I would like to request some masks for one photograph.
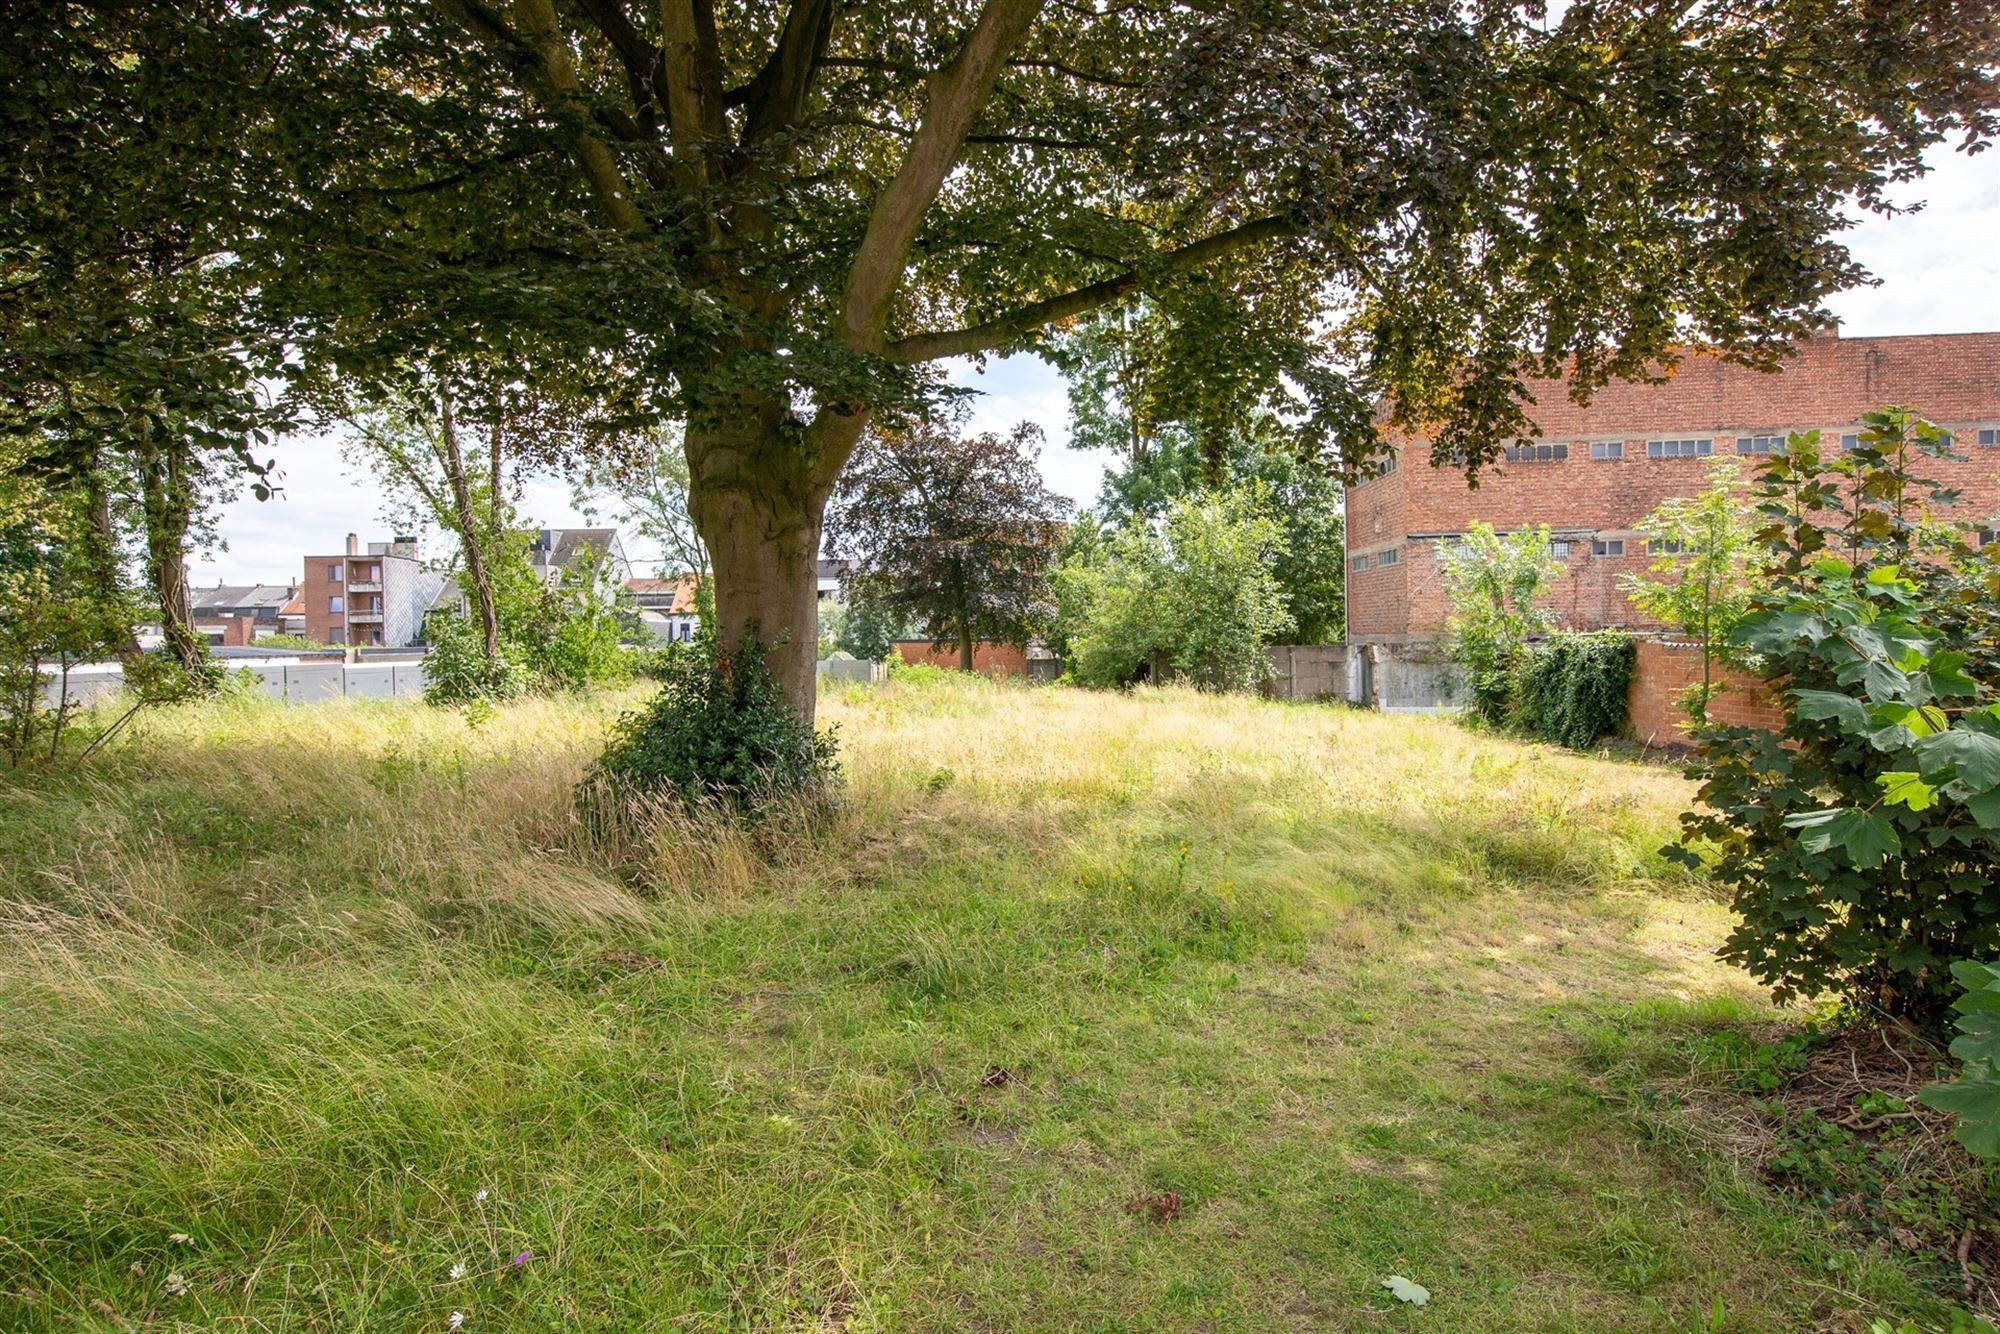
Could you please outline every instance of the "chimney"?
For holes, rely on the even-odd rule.
[[[359,554],[359,542],[357,534],[350,532],[346,538],[346,555],[355,556]]]

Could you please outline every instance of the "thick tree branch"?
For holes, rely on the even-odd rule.
[[[1140,289],[1148,279],[1193,269],[1233,253],[1294,234],[1294,225],[1282,218],[1268,216],[1159,255],[1142,267],[1136,266],[1105,280],[1018,309],[979,324],[957,329],[916,334],[885,345],[884,352],[896,360],[911,363],[988,351],[1047,324],[1081,315],[1114,302]]]
[[[832,34],[836,15],[833,0],[794,0],[774,49],[759,73],[741,92],[750,109],[742,140],[746,145],[754,144],[798,123],[803,118],[816,69],[823,58]]]
[[[518,30],[484,0],[441,0],[440,8],[484,43],[501,49],[544,106],[572,125],[572,147],[590,188],[615,225],[629,232],[647,228],[613,155],[604,141],[588,128],[593,121],[550,0],[514,0]]]
[[[707,177],[701,161],[722,141],[725,131],[723,69],[711,0],[662,0],[660,11],[664,38],[661,54],[665,74],[670,129],[677,156],[687,154],[689,175],[698,183]]]
[[[850,348],[878,350],[889,307],[901,282],[909,247],[927,210],[933,204],[1002,68],[1042,6],[1043,0],[988,0],[961,50],[929,79],[926,113],[895,177],[879,195],[854,260],[837,323],[837,334]]]
[[[580,8],[612,46],[625,70],[637,120],[649,133],[657,131],[659,119],[666,114],[665,74],[660,51],[641,34],[626,15],[623,0],[580,0]]]

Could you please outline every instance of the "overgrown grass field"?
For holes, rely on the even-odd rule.
[[[617,850],[583,836],[568,797],[625,698],[515,704],[481,725],[411,703],[223,704],[157,717],[97,770],[0,785],[0,1327],[434,1330],[599,1329],[1865,1329],[1871,1316],[1939,1313],[1898,1263],[1847,1249],[1727,1166],[1648,1135],[1635,1068],[1663,1042],[1768,1014],[1755,989],[1709,956],[1727,921],[1704,886],[1657,856],[1690,792],[1672,770],[1568,755],[1472,734],[1448,722],[1156,690],[1123,696],[921,678],[825,697],[850,779],[839,812],[810,829],[748,834],[681,821]],[[1380,1282],[1398,1274],[1431,1290],[1427,1307],[1404,1306]]]

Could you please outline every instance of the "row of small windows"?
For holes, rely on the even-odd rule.
[[[1390,567],[1399,563],[1400,555],[1400,548],[1389,548],[1372,556],[1364,554],[1354,557],[1350,562],[1352,570],[1359,572],[1368,570],[1372,567]]]
[[[1658,458],[1709,456],[1713,451],[1713,441],[1709,438],[1685,438],[1676,439],[1649,440],[1647,444],[1648,458]]]
[[[1714,438],[1693,437],[1646,440],[1647,457],[1652,458],[1708,457],[1714,454]],[[1569,455],[1569,444],[1549,442],[1508,447],[1504,453],[1505,462],[1524,463],[1566,460]],[[1734,452],[1740,456],[1765,455],[1782,452],[1789,438],[1786,434],[1767,433],[1734,437]],[[1588,444],[1589,456],[1593,461],[1617,461],[1625,458],[1625,441],[1595,441]],[[2000,427],[1976,428],[1974,438],[1979,446],[2000,447]],[[1858,448],[1860,433],[1845,433],[1840,436],[1841,448],[1849,450]],[[1942,439],[1947,446],[1957,443],[1952,433],[1945,433]]]
[[[1390,548],[1377,553],[1359,555],[1351,558],[1350,567],[1355,573],[1394,566],[1400,562],[1400,548]],[[1590,555],[1597,557],[1624,557],[1627,552],[1627,540],[1622,538],[1594,538],[1589,541]],[[1671,539],[1651,539],[1646,544],[1646,553],[1650,556],[1682,554],[1686,549],[1682,541]],[[1560,559],[1569,559],[1578,543],[1569,539],[1552,539],[1549,543],[1550,555]],[[1975,531],[1972,537],[1974,545],[1983,548],[2000,540],[2000,534],[1994,530],[1982,528]]]

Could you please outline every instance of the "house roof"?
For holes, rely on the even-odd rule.
[[[533,529],[528,533],[535,564],[567,568],[577,560],[586,546],[600,554],[623,556],[617,528]]]
[[[219,585],[190,590],[191,614],[196,615],[214,615],[227,611],[256,610],[268,609],[277,612],[292,598],[296,589],[287,585],[253,585],[241,586]]]
[[[693,574],[685,574],[673,579],[651,578],[630,578],[624,586],[643,607],[672,614],[692,614],[696,609],[695,593],[697,581]]]

